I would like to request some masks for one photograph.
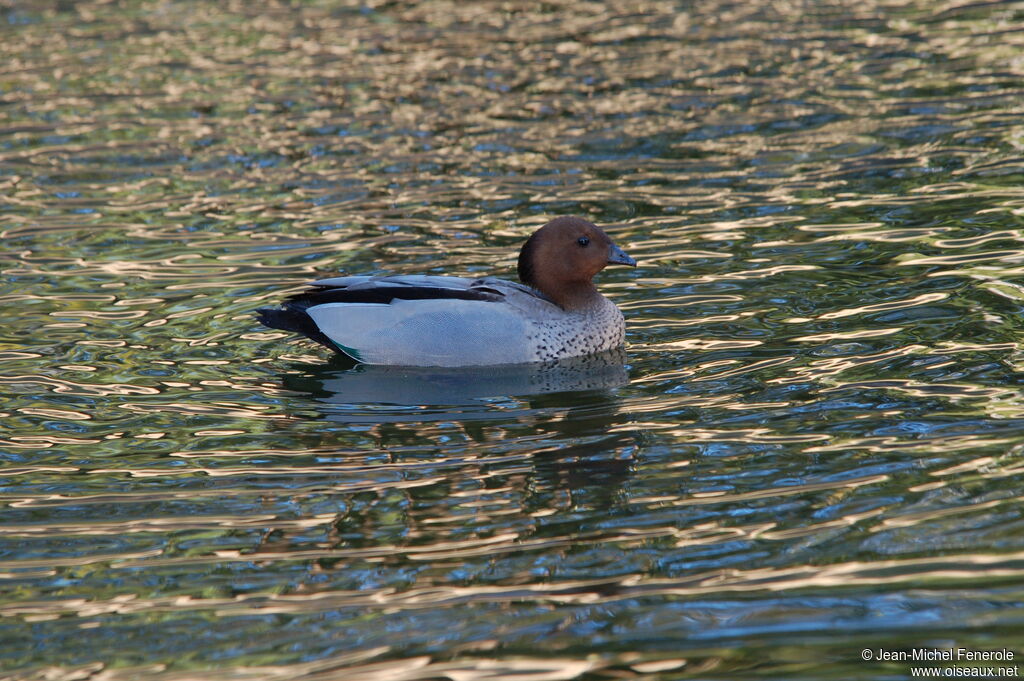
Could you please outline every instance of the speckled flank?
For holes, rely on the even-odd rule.
[[[527,336],[527,343],[533,345],[532,350],[536,361],[550,361],[600,352],[616,348],[623,344],[625,328],[623,315],[614,304],[604,297],[600,297],[599,302],[594,308],[566,314],[559,318],[535,322]]]

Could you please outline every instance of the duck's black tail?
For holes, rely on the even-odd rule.
[[[257,320],[263,325],[271,328],[294,332],[305,336],[336,352],[340,352],[338,348],[316,325],[314,321],[305,311],[305,307],[294,306],[286,304],[285,308],[261,308],[256,310]]]

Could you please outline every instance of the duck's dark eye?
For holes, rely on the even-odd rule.
[[[590,243],[590,239],[585,236],[581,236],[577,241],[577,242],[581,247],[585,247]]]

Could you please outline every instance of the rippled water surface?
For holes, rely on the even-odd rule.
[[[861,649],[1009,648],[1024,657],[1024,345],[1024,2],[741,1],[222,3],[131,1],[0,3],[0,480],[0,667],[14,679],[556,680],[561,679],[909,679],[911,663],[862,661]],[[580,213],[604,226],[641,266],[605,270],[599,284],[627,315],[627,358],[549,373],[351,368],[305,340],[258,326],[252,314],[321,275],[375,272],[510,276],[523,238],[553,215]]]

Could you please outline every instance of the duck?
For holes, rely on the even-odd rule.
[[[521,247],[517,263],[519,283],[494,277],[472,278],[437,275],[370,275],[333,277],[312,282],[309,289],[286,298],[280,307],[256,310],[258,321],[266,327],[299,333],[356,362],[374,365],[447,367],[519,364],[555,361],[612,350],[625,344],[625,319],[617,306],[598,291],[592,279],[609,264],[638,265],[598,226],[578,216],[559,216],[535,231]]]

